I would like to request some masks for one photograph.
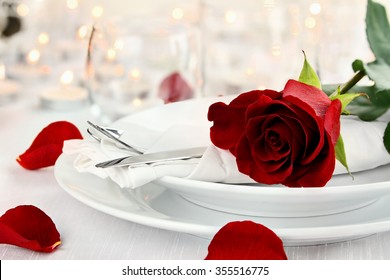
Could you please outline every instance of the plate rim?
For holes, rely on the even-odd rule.
[[[188,222],[178,219],[163,219],[149,215],[145,216],[142,212],[135,213],[99,202],[79,192],[74,188],[69,187],[63,180],[64,172],[64,167],[72,156],[61,154],[54,167],[54,172],[55,178],[61,188],[72,197],[84,204],[96,210],[121,219],[143,225],[161,229],[190,234],[209,239],[219,230],[220,227]],[[284,228],[271,229],[282,239],[286,246],[295,246],[321,244],[345,241],[373,234],[390,230],[390,213],[386,220],[376,220],[347,225],[340,225],[320,227]],[[66,166],[78,175],[85,176],[93,176],[95,180],[105,181],[104,185],[112,180],[107,179],[103,179],[89,173],[81,174],[72,167]],[[390,196],[388,196],[387,200],[390,200]],[[150,207],[149,207],[153,211],[157,211]],[[344,233],[340,237],[340,232]],[[356,230],[360,231],[357,234]]]

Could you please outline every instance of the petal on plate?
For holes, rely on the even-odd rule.
[[[9,244],[36,251],[45,252],[52,252],[55,248],[61,244],[60,235],[56,228],[56,227],[51,218],[38,208],[31,205],[21,205],[9,210],[0,217],[0,244]]]
[[[66,121],[58,121],[50,124],[43,129],[36,137],[29,148],[17,158],[17,162],[23,167],[27,169],[33,170],[54,165],[57,159],[62,154],[63,141],[71,139],[81,139],[83,138],[77,127],[71,123]]]
[[[208,254],[205,259],[209,260],[287,260],[282,241],[272,230],[260,224],[255,223],[251,221],[235,221],[227,224],[220,229],[213,238],[208,248]]]

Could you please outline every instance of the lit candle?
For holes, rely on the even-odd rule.
[[[5,68],[4,64],[0,64],[0,104],[2,104],[6,103],[11,100],[15,97],[17,93],[19,93],[21,89],[21,85],[18,83],[14,81],[7,79],[6,76]]]
[[[27,54],[25,59],[26,59],[27,64],[31,65],[35,65],[39,62],[41,55],[40,51],[37,49],[31,49]]]
[[[88,102],[88,93],[86,89],[76,86],[72,85],[74,79],[74,75],[72,71],[68,70],[61,75],[60,81],[60,85],[57,87],[49,88],[42,92],[41,96],[41,102],[44,107],[52,109],[61,110],[67,110],[78,109],[85,106]]]
[[[102,17],[104,13],[104,10],[102,6],[94,6],[91,11],[91,14],[94,19],[98,19]]]
[[[50,73],[51,69],[46,65],[40,64],[41,52],[37,49],[31,49],[24,57],[24,63],[19,63],[14,65],[10,65],[8,70],[9,76],[19,79],[26,80],[32,80],[42,78]]]
[[[79,4],[78,0],[67,0],[66,3],[67,7],[72,10],[77,9],[79,5]]]
[[[235,71],[231,73],[227,73],[225,77],[221,80],[225,81],[224,89],[225,87],[225,92],[227,95],[234,94],[238,94],[242,92],[252,90],[257,88],[257,82],[258,76],[255,69],[249,66],[247,67],[241,71]]]
[[[136,99],[141,99],[141,100],[145,99],[149,97],[150,90],[150,86],[143,77],[141,70],[137,68],[132,68],[128,73],[127,79],[123,80],[114,79],[114,80],[107,82],[107,87],[112,91],[113,99],[120,100],[124,102],[132,102]],[[135,101],[135,105],[138,106],[140,105],[138,101]]]
[[[85,25],[80,26],[77,30],[77,38],[81,40],[87,39],[90,31],[89,28],[90,30],[89,26]]]
[[[48,44],[50,40],[50,37],[48,33],[44,32],[43,32],[39,34],[37,38],[37,42],[41,45],[44,46]]]
[[[178,21],[183,19],[184,17],[184,12],[182,8],[174,8],[171,13],[171,15],[173,19]]]
[[[137,68],[134,68],[129,71],[128,76],[128,81],[126,87],[127,94],[128,94],[134,98],[138,97],[141,98],[145,98],[149,94],[149,90],[150,90],[149,86],[145,81],[142,75],[142,74],[141,70]]]

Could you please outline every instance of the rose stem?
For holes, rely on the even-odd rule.
[[[354,76],[343,85],[340,88],[340,94],[344,94],[348,92],[348,90],[349,90],[359,82],[366,74],[364,70],[359,70],[361,71],[356,72]]]

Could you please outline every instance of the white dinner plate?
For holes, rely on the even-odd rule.
[[[199,205],[212,209],[242,215],[273,217],[298,217],[328,215],[353,210],[372,203],[385,195],[390,194],[390,164],[362,172],[353,172],[353,179],[349,174],[334,175],[324,188],[290,188],[282,186],[236,185],[206,182],[168,176],[163,177],[155,182],[179,194],[188,200]],[[171,127],[179,124],[204,126],[208,128],[211,124],[207,119],[207,112],[210,105],[217,101],[229,102],[232,97],[227,97],[196,99],[161,106],[126,117],[115,122],[113,126],[129,132],[123,135],[123,140],[142,149],[157,141],[160,133]],[[157,131],[154,138],[151,132],[142,132],[146,128]],[[208,134],[196,137],[208,138]]]
[[[188,200],[199,205],[212,209],[226,212],[244,215],[271,217],[302,217],[328,215],[354,210],[370,204],[384,196],[390,194],[390,165],[385,165],[371,170],[354,173],[354,178],[347,174],[333,176],[326,186],[321,188],[289,188],[281,185],[269,186],[256,184],[252,185],[240,185],[213,183],[191,180],[169,176],[164,176],[155,182],[179,194]]]
[[[214,210],[192,203],[176,193],[160,185],[154,184],[149,184],[135,190],[123,190],[110,180],[104,180],[88,173],[80,173],[74,169],[72,164],[74,157],[62,154],[55,164],[55,177],[61,187],[72,196],[83,203],[93,208],[116,217],[140,224],[163,229],[187,233],[211,239],[217,231],[225,224],[230,221],[245,220],[252,220],[261,223],[275,231],[282,239],[286,246],[293,245],[321,244],[352,239],[376,233],[390,230],[390,196],[384,196],[370,204],[355,210],[331,215],[324,215],[316,217],[279,218],[271,217],[256,217],[232,214]]]

